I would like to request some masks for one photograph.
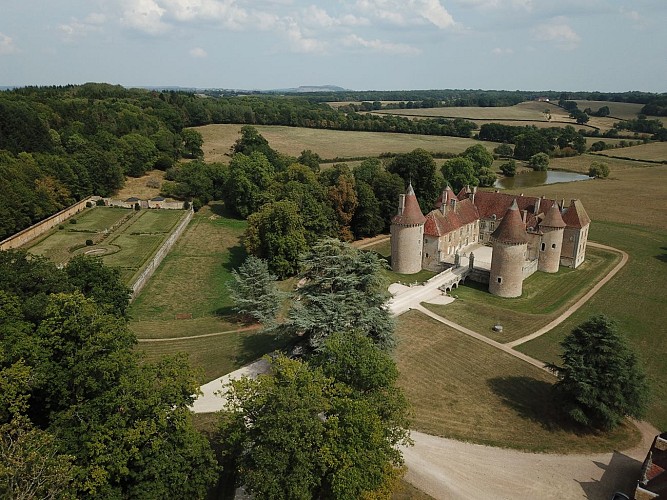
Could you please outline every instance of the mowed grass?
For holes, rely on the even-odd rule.
[[[276,126],[259,126],[254,126],[268,141],[271,147],[282,153],[298,157],[302,151],[309,149],[317,153],[324,159],[364,157],[376,157],[385,152],[404,153],[420,148],[433,152],[460,153],[472,145],[481,144],[491,152],[499,143],[484,142],[469,138],[371,132],[344,131]],[[242,125],[209,125],[197,128],[204,139],[203,149],[206,161],[228,162],[230,148],[239,137],[239,133]]]
[[[587,108],[590,108],[595,111],[602,107],[607,106],[610,111],[610,116],[626,120],[636,119],[644,104],[619,102],[603,101],[576,100],[578,107],[582,111]]]
[[[601,156],[613,156],[648,161],[667,161],[667,142],[654,142],[650,143],[632,146],[616,149],[605,150],[598,153]]]
[[[530,334],[549,323],[588,291],[607,274],[620,260],[620,253],[594,248],[589,246],[587,250],[586,261],[576,269],[562,267],[554,274],[536,272],[524,281],[522,297],[516,298],[504,298],[490,295],[487,285],[469,282],[450,292],[458,300],[446,305],[422,304],[433,312],[501,343],[510,342]],[[492,327],[499,322],[503,327],[503,332],[493,332]]]
[[[583,453],[627,448],[639,442],[639,433],[634,427],[624,425],[611,433],[590,434],[578,432],[561,419],[558,409],[552,398],[551,388],[555,380],[552,375],[477,340],[464,335],[415,311],[409,311],[399,318],[397,330],[398,344],[395,354],[400,373],[399,384],[404,390],[414,409],[413,429],[434,435],[496,446],[543,452]]]
[[[630,256],[629,261],[616,277],[588,301],[581,309],[552,331],[528,343],[517,346],[518,350],[543,361],[559,362],[560,342],[576,326],[595,314],[605,314],[616,320],[629,345],[637,354],[648,375],[653,399],[646,418],[659,429],[667,429],[667,326],[667,229],[648,229],[637,226],[593,221],[590,237],[596,241],[625,250]]]

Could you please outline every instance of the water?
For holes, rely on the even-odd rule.
[[[562,171],[546,170],[548,171],[532,171],[519,174],[513,177],[500,178],[495,182],[494,187],[500,189],[513,189],[527,187],[532,187],[549,184],[580,181],[590,179],[589,175]]]

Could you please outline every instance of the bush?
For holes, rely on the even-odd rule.
[[[190,206],[190,202],[186,201],[185,201],[183,205],[183,209],[188,210],[189,210],[191,205]]]
[[[64,230],[65,227],[63,225],[59,225],[58,228],[60,230]]]
[[[516,164],[515,160],[511,159],[509,161],[505,163],[500,166],[500,170],[505,176],[512,177],[516,174]]]
[[[93,205],[91,201],[87,201],[85,205],[87,208],[91,208]]]
[[[105,202],[104,199],[101,198],[97,200],[96,203],[97,206],[105,206]]]
[[[546,171],[549,163],[549,156],[545,153],[541,152],[531,156],[528,162],[529,166],[530,166],[536,171]]]
[[[604,178],[608,177],[609,173],[609,168],[607,164],[603,162],[595,161],[591,163],[588,174],[591,177],[600,178]]]
[[[92,246],[94,244],[92,239],[87,239],[85,242],[86,246]]]
[[[598,151],[602,151],[606,149],[606,143],[603,141],[597,141],[593,143],[592,143],[590,147],[590,151],[594,151],[594,152]]]
[[[76,224],[77,222],[77,220],[73,218],[69,220],[69,223],[72,224]]]
[[[134,209],[137,211],[139,211],[141,208],[140,204],[137,202],[136,204],[135,202]]]

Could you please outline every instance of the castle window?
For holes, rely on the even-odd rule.
[[[556,243],[552,244],[552,249],[555,249],[556,248],[556,244],[554,244]]]
[[[497,280],[497,281],[500,285],[502,282],[502,277],[498,277]]]
[[[546,246],[545,247],[545,243],[541,243],[541,251],[544,251]]]

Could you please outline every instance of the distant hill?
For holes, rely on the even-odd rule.
[[[273,90],[270,92],[293,93],[310,93],[333,92],[346,92],[351,90],[337,86],[333,85],[323,85],[319,86],[300,86],[296,88],[292,88],[278,89]]]

